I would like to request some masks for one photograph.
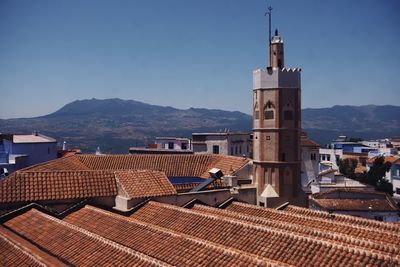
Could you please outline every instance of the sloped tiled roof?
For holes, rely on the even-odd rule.
[[[72,154],[74,155],[71,155],[56,159],[28,167],[21,170],[19,171],[37,171],[35,172],[42,171],[71,171],[90,170],[90,168],[89,168],[82,163],[79,159],[76,154]]]
[[[271,229],[282,230],[289,233],[293,233],[297,235],[330,242],[334,244],[346,244],[347,246],[359,249],[369,249],[377,253],[381,253],[388,256],[396,257],[400,251],[399,249],[381,244],[377,244],[374,242],[364,240],[364,241],[349,235],[339,235],[331,231],[325,231],[309,227],[302,226],[295,223],[284,222],[271,218],[267,219],[262,217],[248,216],[244,214],[227,210],[217,209],[197,204],[191,209],[208,214],[220,215],[229,218],[241,220],[248,223],[270,228]]]
[[[112,172],[100,171],[44,171],[42,172],[16,172],[0,181],[0,203],[30,202],[35,201],[53,200],[74,199],[96,197],[117,196],[117,189],[114,175]]]
[[[393,212],[400,211],[397,207],[392,205],[385,199],[326,199],[312,199],[311,202],[325,210],[329,210],[336,211],[334,210],[349,211],[375,211],[386,212],[390,211]]]
[[[361,249],[347,245],[325,241],[321,239],[302,235],[281,229],[274,229],[253,224],[235,218],[229,218],[220,214],[211,214],[201,213],[195,210],[189,210],[161,203],[150,202],[131,216],[135,219],[174,231],[204,239],[204,240],[243,251],[268,260],[275,260],[287,264],[299,266],[329,266],[336,262],[338,264],[342,266],[367,265],[369,264],[373,265],[388,266],[399,264],[398,259],[385,254],[365,249]],[[394,242],[398,245],[398,238]],[[395,249],[393,245],[391,249]]]
[[[300,139],[301,147],[309,147],[318,148],[320,147],[319,144],[310,139],[306,136],[302,135]]]
[[[288,223],[296,224],[300,226],[314,228],[322,231],[335,233],[336,234],[345,235],[362,240],[389,244],[397,246],[400,244],[400,235],[397,231],[393,231],[386,229],[370,227],[371,226],[353,224],[342,221],[338,221],[316,217],[307,216],[301,213],[293,212],[284,212],[271,209],[267,209],[247,204],[235,202],[226,208],[227,210],[245,214],[251,216],[263,218]]]
[[[385,231],[391,231],[400,233],[400,224],[389,223],[372,220],[354,216],[347,215],[337,214],[333,217],[327,212],[319,211],[311,209],[290,205],[284,209],[285,213],[291,213],[304,216],[310,218],[318,218],[327,219],[331,221],[336,221],[354,225],[358,225],[364,228],[369,228],[373,230],[376,229],[381,229]]]
[[[67,266],[56,258],[42,251],[32,244],[11,231],[0,225],[0,266]]]
[[[246,266],[272,266],[260,258],[245,254],[233,249],[208,242],[198,238],[172,231],[133,219],[101,210],[87,205],[86,207],[68,216],[64,220],[67,222],[94,233],[102,236],[127,247],[163,261],[174,266]]]
[[[176,195],[177,193],[173,185],[169,181],[165,174],[159,171],[145,170],[135,170],[131,171],[115,171],[116,178],[119,183],[130,198],[135,198],[150,197],[161,196]]]
[[[10,220],[4,223],[6,227],[16,232],[25,239],[36,245],[46,251],[48,251],[62,261],[69,265],[80,266],[169,266],[158,260],[104,238],[100,236],[44,214],[36,210],[30,210],[21,215]]]
[[[337,188],[323,192],[313,195],[311,202],[316,205],[326,210],[330,210],[332,211],[336,210],[351,211],[373,211],[396,212],[400,211],[400,210],[392,198],[389,197],[386,193],[369,190],[365,190],[349,188]]]
[[[345,221],[336,222],[332,219],[319,216],[315,218],[303,214],[303,210],[289,206],[290,211],[280,211],[234,202],[224,210],[204,206],[196,204],[192,209],[183,208],[150,201],[130,216],[120,215],[87,205],[79,210],[70,212],[62,221],[34,209],[16,214],[0,225],[0,238],[2,226],[16,234],[34,249],[28,250],[32,257],[38,258],[38,254],[48,254],[68,265],[83,266],[92,265],[97,266],[118,265],[133,266],[163,265],[184,266],[400,266],[399,245],[400,233],[394,228],[375,227],[356,225]]]
[[[84,155],[74,155],[29,167],[23,170],[37,171],[50,170],[143,170],[147,169],[152,170],[162,171],[168,176],[193,176],[207,178],[209,177],[208,171],[212,168],[219,168],[225,175],[230,174],[240,169],[250,161],[241,157],[208,154],[190,155]]]

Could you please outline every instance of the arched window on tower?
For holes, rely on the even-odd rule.
[[[274,119],[274,109],[275,107],[272,101],[268,100],[264,107],[264,119],[266,120],[270,120]]]

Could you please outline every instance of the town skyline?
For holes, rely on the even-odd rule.
[[[397,27],[399,20],[395,13],[399,6],[395,1],[337,1],[333,2],[304,1],[300,3],[288,1],[255,1],[251,3],[196,1],[141,2],[135,1],[58,2],[46,1],[0,1],[0,33],[4,41],[0,42],[0,91],[6,101],[0,106],[0,118],[34,117],[51,113],[75,99],[112,98],[131,99],[147,103],[184,109],[194,107],[238,111],[251,114],[251,102],[252,70],[267,66],[268,21],[264,14],[269,3],[273,8],[272,29],[278,28],[285,43],[286,67],[302,67],[302,108],[329,107],[335,105],[396,105],[396,100],[393,96],[397,91],[400,79],[396,73],[400,66],[400,55],[396,49],[400,36]]]

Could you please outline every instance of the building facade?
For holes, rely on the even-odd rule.
[[[192,133],[193,143],[193,153],[201,153],[218,154],[236,156],[247,157],[251,157],[251,152],[252,142],[250,133],[244,133],[225,132],[221,133]]]
[[[36,133],[23,135],[21,134],[0,134],[0,168],[6,169],[9,174],[19,169],[27,167],[36,164],[48,161],[57,158],[57,141],[50,137],[34,132]]]
[[[270,66],[265,69],[258,69],[253,72],[253,166],[253,173],[258,191],[258,204],[267,207],[275,207],[288,202],[298,205],[305,205],[306,198],[301,189],[301,152],[300,145],[301,123],[301,68],[288,69],[284,68],[284,44],[277,31],[270,43]]]

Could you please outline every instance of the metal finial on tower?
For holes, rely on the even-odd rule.
[[[269,17],[269,46],[271,43],[271,17],[273,8],[270,6],[269,5],[268,10],[265,14],[265,16],[268,15]]]

